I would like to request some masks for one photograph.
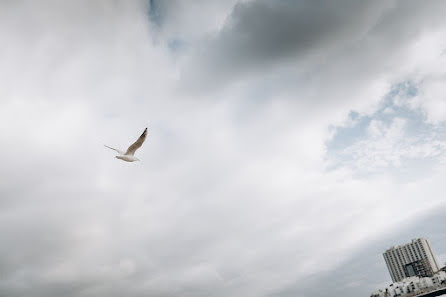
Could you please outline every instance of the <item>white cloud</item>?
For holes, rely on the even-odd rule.
[[[238,28],[219,28],[234,4],[213,2],[188,5],[180,1],[164,4],[165,22],[156,30],[148,20],[147,4],[139,1],[83,1],[58,3],[43,0],[39,5],[28,2],[3,4],[0,37],[7,46],[1,49],[0,125],[1,145],[0,217],[4,242],[0,248],[1,292],[9,296],[119,296],[179,296],[266,296],[308,275],[326,271],[348,258],[352,251],[420,211],[400,201],[419,203],[427,191],[429,199],[423,199],[423,210],[441,202],[442,170],[408,183],[396,183],[387,170],[367,180],[355,179],[354,169],[362,164],[373,169],[378,159],[385,167],[400,166],[405,158],[442,157],[444,148],[442,138],[406,138],[407,120],[395,119],[389,124],[374,118],[368,127],[369,138],[346,148],[355,158],[337,170],[326,172],[326,140],[330,137],[329,126],[347,122],[346,115],[356,109],[361,116],[373,114],[395,79],[412,75],[415,68],[427,64],[421,54],[409,68],[395,66],[413,57],[402,49],[416,41],[420,35],[407,36],[393,46],[376,22],[384,11],[394,16],[388,5],[373,4],[373,14],[360,10],[368,16],[357,31],[341,24],[342,39],[330,35],[327,52],[321,47],[307,60],[293,60],[295,41],[286,51],[258,65],[236,63],[248,59],[228,60],[224,49],[218,65],[227,63],[228,85],[223,80],[214,85],[203,79],[196,92],[185,86],[188,75],[197,77],[205,67],[210,77],[219,77],[221,68],[206,68],[210,64],[197,58],[200,47],[214,44],[205,42],[211,30],[217,42],[230,46],[215,33]],[[150,137],[138,153],[142,162],[137,164],[117,162],[103,144],[124,147],[148,124]],[[165,43],[178,36],[190,42],[191,49],[182,53],[189,64],[175,61]],[[259,6],[268,18],[271,12],[263,1],[238,4],[234,17],[255,14]],[[320,8],[304,7],[287,11],[282,8],[272,10],[293,24],[294,13],[305,15],[306,8],[317,15]],[[355,40],[348,38],[350,30],[357,32]],[[392,54],[381,62],[382,54],[389,50]],[[421,16],[411,27],[425,23]],[[326,33],[317,39],[324,45]]]
[[[406,119],[395,117],[390,123],[380,120],[371,120],[366,129],[368,135],[341,150],[331,160],[335,166],[348,167],[360,174],[382,173],[390,169],[405,170],[412,160],[418,162],[412,170],[416,170],[417,165],[423,167],[424,163],[430,164],[434,168],[439,165],[442,166],[446,155],[446,140],[441,132],[430,126],[418,132],[411,131],[407,124],[410,119]]]

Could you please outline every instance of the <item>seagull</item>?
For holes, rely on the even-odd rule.
[[[117,158],[127,162],[141,161],[138,158],[134,157],[134,153],[135,153],[137,149],[141,147],[145,140],[147,135],[147,129],[146,127],[144,131],[141,135],[127,150],[124,154],[124,152],[114,148],[104,145],[106,147],[115,151],[119,153],[120,155],[115,157]]]

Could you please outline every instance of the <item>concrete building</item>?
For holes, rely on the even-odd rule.
[[[409,243],[402,245],[389,248],[383,255],[385,261],[393,282],[398,282],[407,277],[411,277],[415,276],[422,277],[430,277],[440,270],[440,267],[436,259],[428,240],[424,238],[420,238],[418,239],[414,239]]]

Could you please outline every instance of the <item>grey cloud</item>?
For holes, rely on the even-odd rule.
[[[215,33],[219,30],[228,14],[230,13],[232,8],[237,2],[237,0],[228,0],[224,1],[212,0],[197,0],[192,2],[183,0],[162,1],[158,0],[150,0],[149,20],[157,26],[154,31],[157,38],[165,39],[168,43],[174,41],[183,41],[188,43],[193,43],[202,38],[206,35]]]
[[[185,80],[192,85],[198,81],[204,81],[213,86],[224,86],[229,82],[248,80],[252,77],[268,77],[267,84],[283,86],[284,81],[290,81],[288,87],[296,85],[300,88],[313,81],[324,83],[329,91],[333,85],[341,85],[344,90],[350,82],[354,83],[359,80],[372,80],[386,74],[391,67],[398,69],[402,67],[405,48],[422,33],[433,28],[443,26],[441,12],[445,4],[440,1],[434,1],[426,5],[416,1],[376,1],[372,2],[344,1],[284,1],[272,2],[260,0],[238,3],[222,29],[215,37],[211,37],[200,45],[192,60],[185,64],[183,71]]]
[[[279,1],[275,3],[264,1],[253,1],[236,5],[226,26],[208,50],[212,58],[209,60],[214,61],[212,54],[224,60],[218,59],[219,66],[231,65],[242,68],[259,66],[259,68],[275,63],[281,59],[288,59],[292,57],[303,57],[312,52],[329,51],[332,44],[337,42],[344,43],[348,38],[351,42],[364,30],[363,26],[356,26],[359,22],[378,16],[380,4],[368,4],[355,1],[346,1],[341,2],[324,1],[316,4],[310,1]]]
[[[340,173],[324,173],[324,143],[332,117],[303,108],[298,111],[286,100],[255,102],[243,94],[262,94],[263,90],[271,90],[271,98],[288,93],[292,98],[303,96],[290,86],[294,78],[276,86],[256,84],[269,81],[270,75],[263,76],[240,92],[214,92],[204,100],[196,100],[189,92],[178,92],[178,66],[164,47],[152,42],[153,32],[147,18],[147,1],[51,1],[2,3],[0,37],[8,46],[0,49],[2,83],[0,89],[0,217],[2,237],[0,248],[0,295],[14,296],[238,296],[255,297],[277,292],[307,275],[319,272],[320,254],[325,256],[327,270],[346,258],[344,253],[364,242],[363,229],[385,230],[380,219],[394,223],[394,214],[385,212],[386,207],[400,205],[396,191],[411,205],[421,204],[427,207],[439,199],[445,174],[440,173],[429,187],[428,201],[422,195],[427,185],[400,185],[374,180],[362,183]],[[234,2],[206,1],[193,5],[164,1],[162,34],[188,36],[199,39],[206,35],[208,22],[213,23],[215,15],[224,19]],[[306,14],[284,2],[276,9],[263,2],[241,3],[234,11],[233,24],[235,32],[255,33],[249,41],[269,49],[252,20],[244,19],[245,15],[261,12],[272,27],[275,22],[272,18],[284,13],[284,23],[277,32],[297,23],[291,20],[293,13]],[[265,49],[245,64],[238,56],[228,26],[209,46],[221,44],[221,65],[229,56],[234,63],[225,71],[248,69],[267,56]],[[148,124],[149,138],[138,153],[142,162],[131,166],[118,161],[102,145],[125,146]],[[292,58],[294,50],[308,51],[296,41],[273,37],[284,44],[271,60],[273,65]],[[322,46],[332,31],[321,21],[317,21],[317,37],[300,37]],[[278,83],[289,70],[272,74]],[[308,1],[301,8],[320,13]],[[332,16],[329,23],[334,27],[340,20]],[[212,65],[203,62],[198,60],[196,68]],[[304,18],[302,25],[312,23],[311,18]],[[320,67],[317,72],[322,76],[327,68]],[[313,79],[313,87],[324,86]],[[344,112],[351,109],[349,105],[340,107]],[[283,92],[276,93],[277,86],[283,86]],[[171,12],[177,3],[181,9]]]
[[[386,284],[390,284],[392,281],[381,253],[391,246],[409,242],[412,238],[424,237],[429,239],[432,245],[434,254],[437,255],[443,254],[446,250],[445,232],[442,224],[444,211],[446,210],[443,206],[436,209],[404,223],[394,230],[386,235],[375,238],[369,238],[368,243],[352,253],[348,259],[336,267],[320,274],[310,276],[300,281],[294,286],[290,286],[288,289],[278,292],[277,296],[310,296],[314,297],[333,296],[343,296],[347,297],[368,296],[379,289]]]

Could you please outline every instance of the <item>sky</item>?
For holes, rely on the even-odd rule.
[[[316,1],[302,0],[169,0],[39,0],[0,1],[0,234],[0,296],[55,296],[80,297],[113,296],[197,297],[201,296],[290,297],[367,296],[392,282],[381,254],[388,248],[421,237],[428,238],[441,265],[446,262],[444,179],[446,172],[446,2],[439,0]],[[104,144],[124,150],[147,128],[147,140],[135,155],[142,161],[128,164],[114,158],[115,152],[104,148]]]

